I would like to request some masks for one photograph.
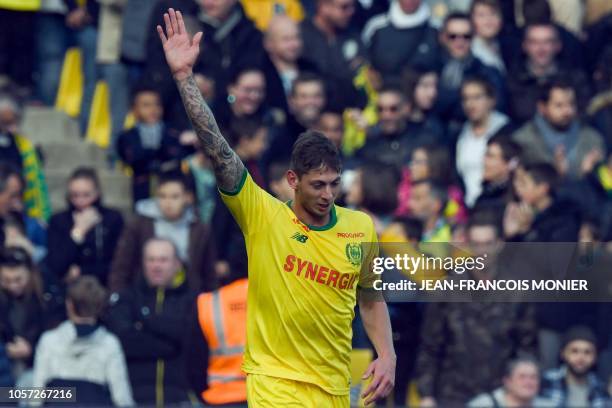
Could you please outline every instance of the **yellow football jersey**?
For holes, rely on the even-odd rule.
[[[240,226],[245,237],[248,259],[249,286],[247,306],[247,343],[245,351],[243,369],[247,373],[260,374],[315,384],[331,394],[342,395],[349,393],[349,354],[351,350],[352,327],[357,286],[370,289],[377,276],[369,272],[371,263],[378,251],[377,238],[371,218],[366,214],[336,206],[332,207],[330,222],[324,227],[308,226],[299,221],[288,203],[281,202],[259,187],[245,170],[238,192],[232,193],[221,191],[223,199]]]

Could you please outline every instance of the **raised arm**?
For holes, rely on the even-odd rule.
[[[199,53],[199,44],[202,37],[202,32],[196,33],[192,40],[187,32],[181,13],[171,8],[164,15],[165,31],[158,25],[157,30],[162,42],[166,59],[179,90],[184,105],[195,131],[201,142],[203,151],[212,160],[218,187],[226,191],[236,191],[244,170],[244,165],[236,153],[232,150],[220,131],[213,114],[203,98],[193,76],[192,70]]]

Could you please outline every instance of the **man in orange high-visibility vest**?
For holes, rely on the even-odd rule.
[[[190,338],[188,362],[192,387],[206,404],[214,405],[246,403],[246,375],[241,369],[246,338],[246,324],[247,278],[239,277],[232,282],[213,292],[203,293],[198,296],[196,305],[197,311],[194,321]],[[204,369],[207,365],[206,375]],[[205,358],[208,354],[207,363]]]

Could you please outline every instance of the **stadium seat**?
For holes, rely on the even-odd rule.
[[[83,81],[81,53],[79,49],[75,47],[67,50],[64,60],[55,105],[56,109],[63,112],[72,117],[78,117],[80,113],[83,90]]]
[[[86,140],[98,146],[103,149],[106,149],[110,144],[112,125],[109,104],[109,92],[107,84],[103,81],[98,81],[95,91],[92,103],[86,135]]]

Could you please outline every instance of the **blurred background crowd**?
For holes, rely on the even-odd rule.
[[[319,130],[334,142],[343,156],[342,192],[337,203],[371,214],[381,241],[421,244],[452,242],[491,245],[502,242],[590,242],[596,257],[612,257],[612,131],[612,2],[603,0],[0,0],[0,212],[3,253],[0,259],[0,385],[79,386],[79,401],[112,405],[213,405],[244,402],[244,379],[236,368],[243,339],[247,257],[241,232],[219,198],[210,161],[201,152],[167,65],[155,27],[169,6],[182,11],[188,31],[204,33],[194,74],[205,101],[212,107],[221,130],[258,184],[282,201],[293,198],[285,177],[293,143],[305,129]],[[501,407],[520,406],[607,407],[612,389],[612,308],[607,303],[395,303],[389,305],[398,364],[392,405]],[[72,168],[62,185],[50,185],[44,127],[29,135],[22,125],[29,110],[46,108],[70,113],[81,138],[70,143],[104,146],[102,163]],[[130,180],[129,208],[109,208],[99,174],[111,168]],[[107,130],[102,143],[89,137],[99,121],[99,85],[104,82]],[[355,349],[370,348],[357,319],[354,329]],[[51,205],[50,194],[61,189],[63,206]],[[76,108],[64,106],[77,93]]]

